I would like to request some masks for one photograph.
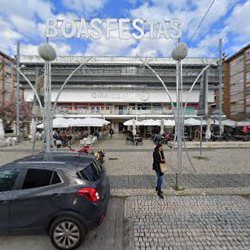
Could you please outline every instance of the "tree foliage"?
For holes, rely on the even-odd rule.
[[[0,118],[2,119],[4,128],[6,131],[6,129],[10,129],[16,119],[16,105],[14,102],[8,101],[3,102],[5,103],[0,103]],[[25,102],[21,102],[20,105],[20,127],[22,128],[26,122],[31,120],[31,106],[30,104]]]

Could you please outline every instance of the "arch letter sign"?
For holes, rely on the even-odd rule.
[[[117,18],[102,19],[96,18],[89,20],[82,19],[78,20],[68,19],[59,20],[55,18],[51,18],[47,20],[45,29],[45,33],[46,37],[51,38],[55,37],[74,38],[81,38],[97,40],[102,38],[111,39],[109,38],[129,39],[133,39],[140,40],[145,38],[154,39],[176,39],[180,38],[181,34],[181,20],[176,18],[169,20],[158,21],[156,22],[148,21],[138,18],[132,20],[127,18],[115,19]]]

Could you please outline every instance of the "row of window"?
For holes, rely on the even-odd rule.
[[[57,172],[49,170],[33,169],[28,169],[21,189],[28,189],[42,187],[57,184],[62,182],[62,181]],[[0,192],[12,190],[16,181],[17,177],[20,172],[21,171],[17,169],[14,169],[10,170],[6,170],[0,171]]]

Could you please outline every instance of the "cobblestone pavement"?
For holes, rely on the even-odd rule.
[[[250,149],[219,149],[215,150],[204,150],[203,154],[204,158],[200,160],[194,157],[199,155],[199,151],[195,150],[188,151],[194,168],[189,163],[185,154],[183,153],[184,171],[179,180],[180,185],[185,188],[184,194],[200,194],[204,193],[211,194],[250,194]],[[136,151],[132,152],[107,152],[105,165],[109,174],[112,188],[112,194],[121,195],[154,194],[154,189],[156,185],[156,177],[152,167],[152,152],[141,152]],[[163,187],[168,194],[175,194],[172,188],[175,184],[176,153],[168,149],[165,155],[169,166],[169,170],[164,176],[164,182]]]
[[[233,196],[192,196],[186,197],[168,196],[162,201],[158,197],[146,196],[134,196],[126,199],[125,204],[125,219],[127,226],[128,235],[127,242],[127,249],[198,249],[225,249],[246,250],[250,249],[250,201],[241,197]]]

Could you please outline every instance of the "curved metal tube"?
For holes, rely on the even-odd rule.
[[[41,103],[40,99],[36,91],[36,90],[30,81],[25,75],[22,71],[21,71],[15,66],[14,66],[19,73],[23,76],[23,78],[27,81],[35,95],[40,107],[42,114],[44,113],[43,111],[43,107]]]
[[[176,118],[174,110],[175,110],[175,106],[174,105],[169,91],[164,82],[153,68],[146,63],[146,61],[144,61],[137,55],[138,59],[143,63],[141,64],[145,65],[149,70],[153,71],[152,72],[157,78],[159,80],[166,91],[171,103],[172,108],[173,112],[173,114],[175,122],[176,124]],[[177,136],[176,132],[176,128],[175,130],[173,146],[171,150],[170,161],[172,161],[172,158],[173,152],[175,148],[175,144]],[[172,169],[174,169],[173,167]]]
[[[187,106],[188,100],[193,89],[195,85],[204,72],[215,62],[212,62],[206,66],[199,74],[193,83],[190,89],[186,98],[184,109],[185,111]]]
[[[138,58],[142,63],[144,65],[153,72],[153,73],[162,84],[162,85],[165,89],[167,93],[171,103],[172,108],[175,109],[170,93],[164,82],[157,73],[150,65],[149,67],[149,64],[144,61],[137,55],[136,55]]]
[[[63,90],[65,86],[71,78],[76,71],[78,70],[84,65],[92,59],[92,57],[89,58],[85,61],[83,62],[72,71],[71,74],[70,74],[62,85],[58,93],[53,106],[52,113],[52,117],[54,117],[54,112],[58,101],[62,91]]]

